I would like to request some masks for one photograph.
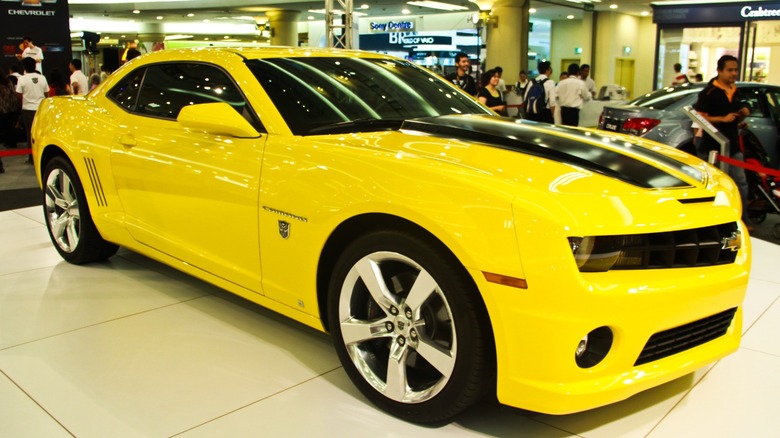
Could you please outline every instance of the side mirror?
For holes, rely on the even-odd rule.
[[[216,135],[225,135],[234,137],[249,138],[259,137],[260,133],[244,118],[232,107],[226,103],[222,102],[210,103],[190,105],[182,108],[177,118],[177,122],[185,128],[196,131],[200,131]]]

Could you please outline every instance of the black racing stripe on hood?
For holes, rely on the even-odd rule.
[[[690,184],[663,170],[632,157],[598,145],[599,137],[586,137],[581,131],[564,129],[566,133],[582,137],[582,141],[545,132],[535,128],[538,124],[531,122],[516,122],[489,116],[485,117],[454,115],[406,120],[400,128],[480,143],[511,150],[579,167],[644,188],[669,188],[690,187]],[[634,153],[638,152],[651,159],[679,169],[695,177],[700,171],[656,152],[632,144]]]

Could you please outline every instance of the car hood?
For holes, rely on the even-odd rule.
[[[701,187],[707,184],[708,174],[702,162],[686,154],[656,143],[622,135],[599,131],[570,128],[511,119],[486,116],[468,116],[456,115],[408,120],[403,123],[401,131],[496,148],[537,158],[542,162],[550,161],[619,181],[639,189],[671,189]],[[526,163],[516,163],[521,171]],[[558,173],[564,169],[557,168],[557,172],[550,168],[551,173]],[[502,162],[506,166],[511,167],[510,163]]]

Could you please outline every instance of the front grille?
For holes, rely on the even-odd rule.
[[[724,335],[727,331],[738,308],[733,308],[712,316],[675,328],[654,334],[647,343],[636,361],[635,366],[647,363],[667,357],[692,348],[710,341]]]
[[[727,243],[736,236],[737,228],[736,223],[718,225],[686,230],[625,236],[619,260],[612,269],[653,269],[687,267],[699,267],[734,263],[737,255],[736,249],[730,247]]]

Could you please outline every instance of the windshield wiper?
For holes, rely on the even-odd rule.
[[[391,130],[395,130],[399,129],[404,121],[403,119],[388,119],[362,118],[358,119],[334,123],[314,127],[308,131],[308,135],[319,134],[333,134],[359,132],[384,131]]]

